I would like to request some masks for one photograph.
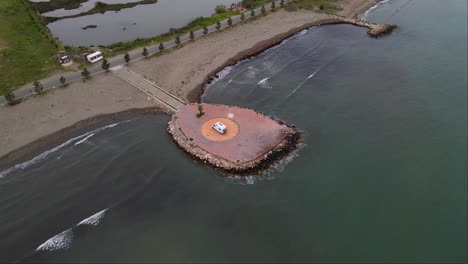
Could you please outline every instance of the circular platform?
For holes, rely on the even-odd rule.
[[[235,137],[236,137],[239,132],[239,125],[234,121],[230,119],[226,118],[212,118],[204,123],[201,127],[201,132],[204,137],[209,140],[214,141],[223,141],[231,139]],[[221,134],[213,129],[211,126],[217,122],[221,122],[227,127],[227,131],[225,134]]]

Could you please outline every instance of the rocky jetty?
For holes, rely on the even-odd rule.
[[[266,170],[274,163],[282,159],[296,149],[298,144],[301,140],[300,134],[293,126],[289,126],[280,121],[271,118],[262,114],[249,109],[244,109],[237,107],[215,105],[216,108],[236,113],[234,119],[242,127],[241,131],[254,129],[255,123],[242,124],[242,117],[236,118],[243,113],[238,110],[247,110],[270,122],[274,123],[272,130],[277,130],[281,135],[279,138],[277,133],[273,136],[266,130],[264,135],[258,135],[254,137],[247,138],[243,135],[221,142],[213,142],[200,138],[195,138],[194,133],[199,133],[194,130],[190,131],[189,125],[184,124],[183,117],[179,116],[180,112],[174,113],[168,124],[167,131],[178,146],[196,160],[200,161],[227,175],[257,175]],[[248,157],[249,153],[261,153],[252,158],[240,159],[234,160],[232,151],[239,151],[239,153],[245,153]],[[230,148],[229,144],[239,146],[235,149]],[[273,144],[267,145],[263,143],[270,140]],[[262,145],[254,150],[257,143]],[[213,115],[218,116],[222,116],[221,112]],[[257,137],[261,139],[261,142],[256,142]],[[203,104],[205,109],[210,105]],[[206,121],[200,119],[200,124]],[[259,148],[263,150],[260,152],[256,152]],[[199,121],[193,116],[195,122]]]

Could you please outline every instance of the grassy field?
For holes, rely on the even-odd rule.
[[[137,39],[133,41],[127,42],[121,42],[105,47],[99,47],[106,57],[114,56],[131,50],[135,48],[153,45],[171,40],[173,36],[171,32],[165,34],[151,38],[145,39]],[[205,26],[209,26],[215,24],[219,21],[224,20],[232,16],[241,14],[237,12],[224,12],[219,14],[215,14],[209,17],[201,17],[192,21],[185,27],[178,29],[174,29],[174,36],[180,36],[193,31],[199,30]]]
[[[313,10],[318,11],[320,10],[326,12],[333,12],[339,10],[338,3],[337,5],[337,0],[295,0],[286,4],[286,8],[290,7],[295,8],[300,8],[308,10]]]
[[[52,72],[61,68],[54,58],[54,56],[60,48],[60,44],[53,38],[48,30],[41,24],[40,19],[29,7],[25,0],[0,0],[0,87],[6,87],[14,89],[32,81],[45,77]]]

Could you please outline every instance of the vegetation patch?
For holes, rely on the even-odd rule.
[[[13,89],[32,81],[46,77],[52,72],[62,69],[55,59],[55,54],[60,50],[61,45],[42,24],[38,15],[30,8],[29,3],[25,0],[0,0],[0,42],[2,46],[0,52],[0,86],[7,87]],[[0,90],[0,94],[5,93]]]
[[[285,4],[285,9],[289,11],[293,11],[298,9],[302,9],[332,13],[336,12],[336,11],[340,10],[340,8],[338,4],[338,0],[295,0]]]
[[[80,28],[84,30],[85,30],[89,28],[97,28],[97,25],[87,25],[87,26]]]
[[[81,3],[83,3],[88,1],[90,0],[49,0],[51,1],[43,2],[30,2],[31,6],[40,13],[44,13],[59,9],[63,9],[67,10],[76,9],[80,7]]]
[[[119,11],[123,9],[132,8],[138,5],[142,5],[151,4],[157,3],[157,0],[142,0],[140,1],[127,3],[113,4],[108,4],[101,2],[98,1],[93,8],[88,11],[73,15],[58,17],[43,17],[44,21],[45,24],[60,20],[69,18],[73,18],[90,15],[100,13],[104,13],[108,11]]]

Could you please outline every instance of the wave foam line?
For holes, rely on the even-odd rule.
[[[108,208],[107,208],[85,219],[80,222],[74,227],[66,230],[58,234],[47,240],[39,246],[37,247],[36,251],[48,251],[65,250],[70,248],[74,238],[74,234],[73,229],[78,226],[82,225],[86,225],[97,226],[103,219]]]
[[[53,251],[63,249],[69,249],[73,240],[73,233],[72,229],[68,229],[51,238],[46,241],[37,248],[36,251]]]
[[[78,145],[84,142],[88,139],[94,135],[96,134],[93,133],[87,136],[83,139],[75,143],[74,146]]]
[[[49,150],[45,151],[31,159],[27,161],[13,166],[0,172],[0,179],[15,171],[24,169],[45,159],[50,155],[69,145],[79,139],[86,137],[83,141],[90,137],[90,136],[109,128],[112,128],[118,125],[129,121],[129,120],[121,122],[112,124],[94,130],[70,139],[63,143]],[[79,143],[75,144],[76,145]]]
[[[103,210],[83,220],[77,224],[77,226],[82,225],[88,225],[97,226],[101,222],[104,217],[107,210],[108,210],[107,208]]]
[[[375,9],[380,5],[385,3],[389,1],[390,0],[383,0],[385,1],[381,1],[376,4],[368,9],[361,17],[361,20],[365,20],[371,11]]]
[[[286,98],[288,98],[297,92],[297,90],[299,90],[307,81],[308,80],[314,77],[315,75],[319,70],[318,70],[314,72],[310,75],[303,81],[294,89],[293,90]]]

